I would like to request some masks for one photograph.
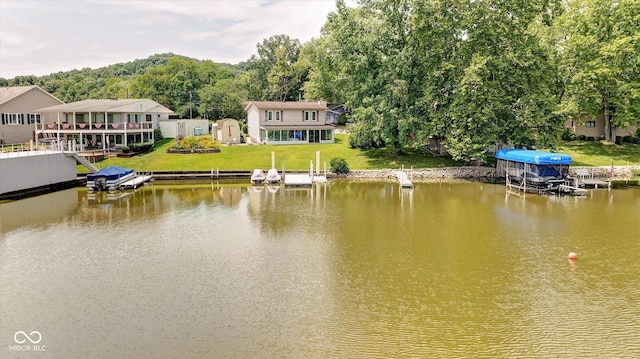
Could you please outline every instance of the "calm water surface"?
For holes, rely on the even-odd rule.
[[[504,186],[476,183],[446,184],[417,184],[414,190],[400,190],[395,183],[336,182],[309,190],[210,184],[151,185],[125,196],[90,195],[83,189],[74,189],[0,205],[0,357],[67,358],[109,357],[156,358],[333,358],[512,357],[627,358],[640,356],[640,188],[593,190],[587,198],[506,195]],[[578,261],[566,260],[570,251],[578,252]]]

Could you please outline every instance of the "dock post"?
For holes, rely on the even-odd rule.
[[[273,150],[271,153],[271,168],[275,168],[275,153]]]
[[[320,151],[316,151],[316,175],[320,176]]]

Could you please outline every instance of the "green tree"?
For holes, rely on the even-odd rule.
[[[214,85],[205,85],[199,92],[199,97],[201,101],[200,108],[201,114],[205,115],[207,118],[214,119],[232,118],[239,119],[243,118],[243,112],[244,110],[243,103],[247,100],[248,92],[244,84],[240,78],[219,79]]]
[[[640,123],[640,47],[640,2],[633,0],[572,0],[567,2],[567,10],[557,23],[562,35],[558,47],[562,49],[561,69],[567,79],[566,92],[562,102],[562,107],[564,111],[578,118],[583,114],[593,118],[603,115],[605,125],[605,140],[612,141],[615,128],[625,128]]]
[[[250,99],[281,101],[299,99],[302,95],[302,86],[306,80],[309,65],[300,56],[300,44],[298,39],[292,39],[286,35],[275,35],[257,45],[258,56],[252,55],[246,65],[248,70],[246,82],[249,86],[248,90]]]

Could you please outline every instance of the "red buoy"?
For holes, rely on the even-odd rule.
[[[577,254],[574,252],[570,252],[568,255],[568,259],[572,260],[576,260],[577,258]]]

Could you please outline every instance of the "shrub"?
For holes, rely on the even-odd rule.
[[[154,131],[154,139],[157,141],[162,140],[164,138],[163,136],[160,128],[156,128]]]
[[[584,141],[587,139],[586,135],[579,135],[578,138],[579,140]]]
[[[131,153],[132,152],[137,152],[135,153],[145,152],[149,151],[153,146],[153,143],[149,142],[145,142],[147,143],[133,143],[129,145]]]
[[[344,158],[338,157],[330,159],[330,165],[332,172],[333,172],[337,174],[346,174],[350,172],[350,170],[347,162]]]
[[[574,141],[576,138],[576,133],[569,129],[565,129],[563,133],[562,134],[562,140],[567,141]]]
[[[130,147],[126,146],[123,146],[121,149],[122,153],[129,153],[130,151]]]

